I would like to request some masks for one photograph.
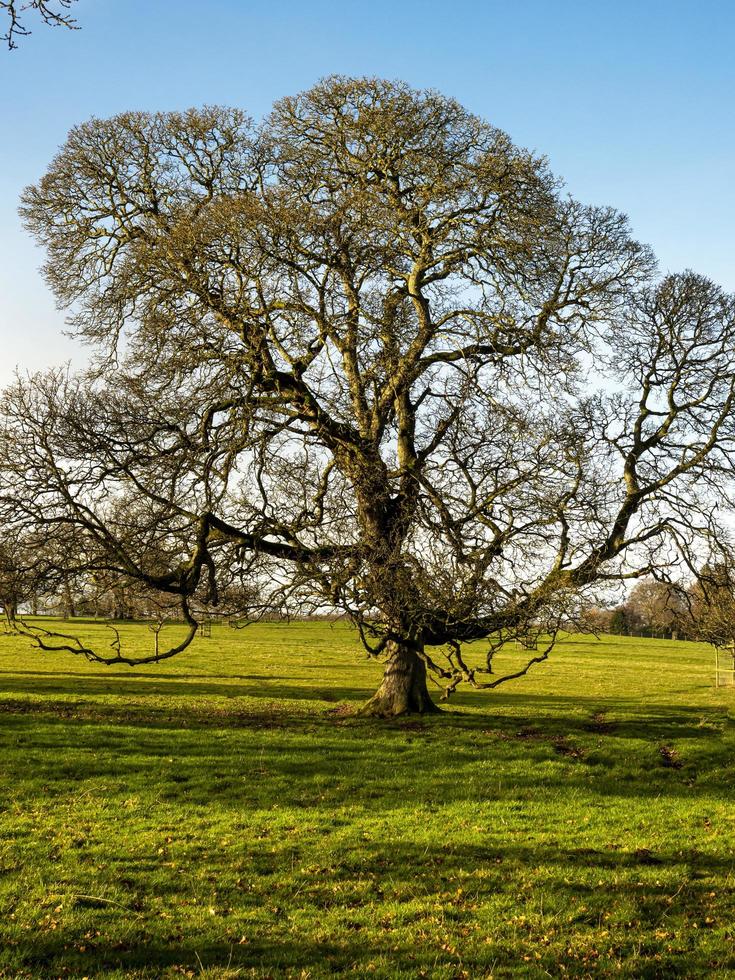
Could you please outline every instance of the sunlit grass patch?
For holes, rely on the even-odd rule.
[[[265,624],[241,632],[219,627],[179,658],[143,670],[107,669],[67,656],[40,655],[10,637],[0,637],[0,976],[219,977],[428,976],[729,976],[735,968],[732,923],[735,919],[733,690],[713,689],[710,650],[695,644],[613,638],[568,638],[546,666],[493,694],[459,693],[443,716],[379,722],[353,718],[349,712],[369,696],[380,676],[344,625]],[[128,642],[149,642],[144,626],[129,627]]]

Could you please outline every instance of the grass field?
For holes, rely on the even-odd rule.
[[[712,651],[697,644],[615,638],[569,637],[536,672],[491,694],[460,693],[444,715],[384,722],[352,718],[348,711],[368,698],[380,677],[345,626],[265,624],[237,632],[220,626],[178,658],[155,667],[113,670],[66,655],[40,654],[10,636],[0,636],[0,977],[324,977],[328,976],[461,978],[524,976],[735,977],[735,689],[713,689]],[[129,644],[151,643],[141,626],[127,628]]]

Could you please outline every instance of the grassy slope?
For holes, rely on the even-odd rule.
[[[17,638],[0,638],[0,976],[143,977],[318,977],[338,974],[381,977],[628,976],[735,976],[735,810],[730,803],[735,782],[734,690],[712,688],[711,651],[696,644],[614,638],[571,638],[533,675],[491,694],[460,693],[445,716],[383,723],[349,718],[344,707],[365,700],[378,680],[378,669],[362,657],[351,634],[342,626],[265,624],[240,633],[220,627],[182,656],[153,668],[115,671],[76,659],[30,652]],[[144,626],[130,630],[131,644],[151,642]]]

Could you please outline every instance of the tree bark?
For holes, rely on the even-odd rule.
[[[388,644],[389,656],[381,685],[375,694],[359,712],[361,716],[384,717],[392,717],[412,713],[438,713],[442,710],[432,701],[426,682],[426,665],[413,646],[392,641]]]
[[[11,623],[17,618],[17,601],[11,598],[11,599],[2,600],[1,602],[6,619]]]
[[[64,582],[64,598],[63,619],[69,619],[76,616],[76,610],[70,587],[68,582]]]

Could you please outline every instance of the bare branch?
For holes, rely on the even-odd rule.
[[[17,38],[29,36],[32,31],[25,26],[26,14],[30,12],[38,14],[45,24],[51,26],[62,26],[72,30],[77,30],[76,21],[67,11],[71,9],[72,5],[77,0],[0,0],[0,17],[5,14],[7,18],[6,23],[6,30],[1,39],[7,43],[9,51],[17,48]]]

